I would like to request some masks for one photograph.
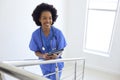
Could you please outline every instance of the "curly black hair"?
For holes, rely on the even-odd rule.
[[[53,22],[52,23],[53,25],[56,20],[58,16],[57,14],[57,10],[53,7],[54,6],[46,3],[42,3],[38,5],[34,10],[32,14],[33,19],[37,26],[41,26],[41,22],[39,20],[40,17],[42,12],[45,11],[50,11],[52,15],[52,20]]]

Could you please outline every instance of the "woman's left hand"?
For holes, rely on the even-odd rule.
[[[50,59],[55,59],[59,56],[56,54],[51,55],[50,56],[49,55]]]

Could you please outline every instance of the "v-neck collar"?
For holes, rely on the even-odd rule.
[[[53,32],[51,28],[50,31],[50,32],[48,36],[46,37],[41,27],[40,31],[41,29],[41,35],[43,42],[43,44],[47,52],[50,52],[52,50],[51,47],[51,41],[53,37]]]

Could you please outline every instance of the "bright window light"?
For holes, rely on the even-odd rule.
[[[113,27],[114,23],[115,12],[96,11],[89,11],[88,20],[87,33],[86,44],[86,48],[90,49],[95,50],[106,52],[108,51],[111,38],[112,32]]]
[[[89,8],[103,9],[105,9],[116,10],[117,6],[118,0],[89,0]]]
[[[108,53],[109,51],[112,37],[113,29],[114,26],[117,6],[117,0],[90,0],[89,3],[88,12],[86,23],[85,39],[84,42],[84,51],[90,52],[90,53],[92,52],[97,54],[98,52],[101,53]]]

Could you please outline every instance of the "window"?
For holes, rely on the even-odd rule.
[[[114,26],[116,14],[117,8],[118,0],[89,0],[87,14],[86,27],[84,44],[83,48],[84,46],[84,51],[91,52],[96,54],[105,55],[109,53],[111,44],[112,37]]]

